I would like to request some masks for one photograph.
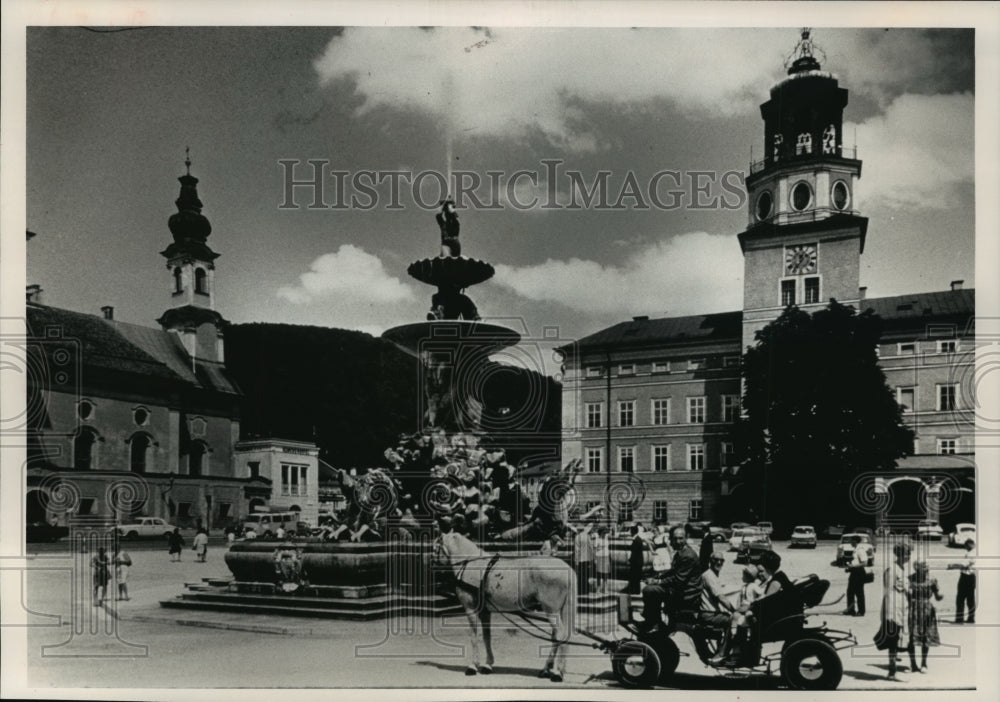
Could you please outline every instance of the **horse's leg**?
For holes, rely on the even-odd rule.
[[[470,630],[471,658],[464,673],[468,676],[477,674],[477,670],[479,662],[478,633],[478,627],[479,617],[476,611],[476,596],[460,590],[459,593],[459,599],[462,605],[470,625]]]
[[[557,618],[553,637],[554,646],[553,651],[555,658],[555,668],[550,678],[554,682],[561,682],[565,673],[566,659],[566,651],[569,639],[573,632],[573,620],[575,606],[573,600],[573,588],[567,589],[567,594]]]
[[[494,657],[491,640],[491,616],[489,610],[484,606],[480,613],[480,622],[482,629],[482,633],[486,654],[486,661],[485,665],[479,665],[478,669],[480,673],[489,674],[493,672]]]
[[[553,669],[556,651],[556,647],[553,645],[549,652],[544,669],[540,672],[540,677],[552,677],[554,672]],[[558,625],[558,613],[547,612],[547,616],[549,623],[552,627],[552,641],[555,642],[556,633]]]

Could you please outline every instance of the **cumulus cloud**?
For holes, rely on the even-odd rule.
[[[538,302],[557,303],[581,312],[597,315],[628,315],[673,316],[739,309],[741,305],[743,262],[739,247],[732,235],[713,235],[703,232],[681,234],[637,249],[620,265],[613,266],[578,258],[563,260],[548,259],[543,263],[525,266],[496,265],[495,283],[511,289],[524,298]]]
[[[883,114],[856,125],[859,156],[865,164],[858,196],[859,205],[869,203],[898,208],[912,207],[939,209],[953,205],[957,186],[973,182],[975,161],[974,144],[974,96],[967,93],[951,95],[901,95],[888,106]],[[844,132],[850,136],[855,125],[847,124]]]
[[[736,116],[751,113],[766,95],[767,86],[783,75],[782,63],[795,46],[796,34],[791,29],[561,28],[375,28],[351,27],[334,37],[313,64],[322,85],[349,78],[354,82],[360,99],[359,116],[379,107],[420,110],[440,120],[443,129],[460,137],[493,136],[516,138],[541,131],[552,143],[583,151],[593,150],[599,143],[587,122],[587,102],[610,103],[625,109],[652,105],[655,99],[670,100],[680,112],[695,116]],[[843,74],[852,90],[867,92],[881,105],[902,92],[943,92],[970,76],[971,44],[969,32],[936,33],[905,29],[891,31],[821,29],[813,35],[826,52],[824,68]]]
[[[415,297],[412,289],[396,277],[390,275],[379,258],[351,244],[344,244],[336,252],[324,254],[313,261],[308,272],[301,274],[298,285],[281,287],[277,292],[277,296],[295,304],[302,304],[334,296],[347,296],[353,301],[380,304],[390,304],[413,301]]]

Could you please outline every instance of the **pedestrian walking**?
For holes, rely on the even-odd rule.
[[[943,597],[939,590],[937,580],[929,575],[929,567],[925,561],[916,561],[913,566],[913,573],[910,577],[909,590],[909,607],[910,645],[908,649],[912,671],[927,672],[927,656],[929,647],[940,645],[937,623],[937,614],[933,601],[941,601]],[[921,646],[921,663],[918,670],[915,654],[915,647],[918,642]]]
[[[205,529],[199,529],[193,540],[193,544],[192,548],[196,554],[196,560],[203,563],[206,562],[208,542],[208,535]]]
[[[975,547],[975,542],[970,540],[965,543],[966,555],[961,562],[947,565],[949,570],[956,569],[960,571],[958,580],[957,589],[955,619],[955,624],[975,623],[975,614],[976,602],[975,598],[976,582],[976,566],[973,551]],[[969,617],[963,618],[967,607]]]
[[[909,649],[909,634],[908,595],[909,585],[906,572],[912,549],[908,543],[898,543],[893,548],[894,562],[885,570],[883,578],[884,593],[881,611],[881,625],[873,640],[878,650],[888,650],[888,680],[897,682],[896,671],[896,660],[899,649]]]
[[[854,535],[851,540],[854,547],[851,560],[845,570],[848,574],[847,595],[847,609],[844,614],[850,616],[865,616],[866,602],[864,588],[868,574],[869,561],[867,549],[863,547],[860,536]]]
[[[597,578],[597,584],[596,591],[600,594],[607,591],[611,568],[609,531],[607,527],[600,527],[595,538],[595,555]]]
[[[122,600],[126,601],[130,600],[127,585],[132,561],[129,554],[121,548],[116,546],[113,564],[115,567],[115,580],[117,584],[117,600]]]
[[[632,541],[630,545],[629,568],[629,577],[626,591],[630,594],[641,594],[642,579],[645,563],[645,552],[648,545],[642,535],[642,529],[641,525],[637,524],[631,527],[630,532],[632,536]]]
[[[582,595],[590,593],[590,580],[594,572],[594,566],[595,550],[591,535],[593,526],[593,522],[587,522],[574,537],[574,562],[576,570],[578,594]]]
[[[168,552],[171,556],[171,562],[181,562],[181,553],[184,543],[184,539],[180,533],[179,528],[175,528],[168,536]]]
[[[103,604],[107,595],[107,586],[110,580],[110,570],[109,572],[110,561],[106,552],[105,548],[101,547],[98,551],[91,559],[91,564],[93,584],[93,606],[99,606]]]

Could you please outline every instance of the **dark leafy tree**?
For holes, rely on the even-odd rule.
[[[743,507],[761,517],[784,523],[824,524],[872,519],[855,508],[851,495],[852,480],[863,472],[893,469],[898,459],[913,452],[913,432],[904,425],[900,409],[879,365],[876,350],[881,333],[881,319],[870,310],[860,314],[832,299],[828,307],[811,315],[793,306],[756,334],[756,345],[748,349],[743,359],[745,416],[734,429],[742,460],[740,475]]]

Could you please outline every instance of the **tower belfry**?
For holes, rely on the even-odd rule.
[[[181,185],[179,196],[175,201],[177,210],[167,222],[174,241],[160,254],[167,259],[167,268],[170,273],[170,308],[157,320],[164,329],[178,334],[192,359],[223,362],[222,329],[226,322],[215,309],[214,287],[215,261],[219,255],[208,246],[207,239],[212,230],[210,222],[202,213],[202,205],[197,192],[198,179],[190,174],[190,149],[186,149],[185,167],[187,172],[178,178]]]
[[[841,88],[835,75],[823,70],[818,57],[827,58],[812,39],[811,29],[805,28],[786,63],[787,75],[770,89],[770,99],[759,107],[764,123],[764,157],[752,163],[746,181],[749,208],[747,229],[738,236],[745,257],[743,347],[752,344],[754,332],[779,316],[788,305],[816,309],[834,298],[845,305],[858,300],[860,255],[863,251],[868,221],[856,209],[854,195],[862,165],[853,146],[844,146],[843,111],[848,102],[848,90]]]

